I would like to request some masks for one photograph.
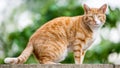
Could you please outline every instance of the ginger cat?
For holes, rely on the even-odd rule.
[[[27,46],[20,56],[16,58],[6,58],[4,61],[6,62],[4,63],[19,64],[23,63],[27,60],[31,54],[33,52],[37,59],[38,59],[39,63],[44,64],[55,64],[63,60],[64,60],[67,55],[68,50],[69,48],[72,52],[73,50],[74,56],[75,64],[82,64],[83,59],[86,51],[88,47],[92,46],[91,45],[95,40],[99,30],[104,23],[105,23],[106,17],[105,13],[107,6],[106,4],[105,4],[99,8],[89,8],[85,3],[84,6],[84,11],[85,11],[84,15],[72,17],[62,17],[56,18],[48,22],[38,29],[31,37],[29,41]]]

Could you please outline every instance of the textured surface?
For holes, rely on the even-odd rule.
[[[115,65],[115,68],[120,68],[120,65]]]
[[[27,64],[13,65],[9,65],[5,64],[7,65],[4,64],[2,65],[0,65],[0,68],[120,68],[120,65],[115,66],[111,64],[80,64],[82,65],[76,64],[78,65],[74,64],[56,64],[58,65],[54,64],[53,65],[43,64],[33,64],[31,65]]]

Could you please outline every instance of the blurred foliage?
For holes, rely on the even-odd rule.
[[[11,19],[13,19],[14,12],[15,14],[17,9],[18,10],[22,11],[17,13],[21,13],[26,10],[30,11],[35,15],[37,14],[41,17],[35,18],[37,17],[33,17],[33,25],[28,26],[24,29],[21,31],[17,31],[13,32],[8,35],[6,40],[3,45],[5,56],[6,57],[10,56],[11,57],[16,57],[20,55],[20,54],[24,49],[25,48],[30,37],[36,30],[37,29],[42,25],[48,21],[54,18],[62,16],[73,16],[80,15],[84,14],[84,13],[83,9],[81,5],[75,5],[76,1],[72,0],[67,0],[67,5],[63,6],[59,6],[58,7],[57,2],[61,0],[25,0],[23,5],[22,5],[18,8],[14,10],[13,15],[11,15]],[[85,58],[84,63],[89,63],[93,64],[98,63],[109,63],[107,57],[108,59],[108,55],[113,52],[120,52],[120,43],[115,44],[115,43],[110,42],[109,40],[104,40],[103,38],[103,40],[99,45],[94,47],[91,49],[87,51]],[[107,14],[107,18],[106,22],[105,27],[107,27],[111,28],[116,27],[116,23],[120,20],[120,10],[117,8],[113,10],[109,7],[109,14]],[[73,54],[74,53],[69,53],[69,54],[65,60],[60,63],[74,63]],[[34,56],[32,54],[31,56],[26,63],[28,64],[33,63],[38,63]],[[18,48],[18,50],[13,54],[12,52],[12,55],[9,54],[11,50],[14,45],[12,44],[16,44],[15,46],[19,47]],[[4,63],[2,58],[1,60],[0,58],[0,63]],[[0,40],[2,40],[4,39],[0,37]],[[23,8],[24,6],[24,10]]]
[[[116,24],[119,20],[120,22],[120,16],[119,18],[120,14],[120,9],[119,8],[115,8],[113,11],[109,6],[109,14],[107,15],[106,22],[107,26],[109,26],[111,28],[116,27]]]
[[[107,59],[108,59],[108,55],[111,53],[115,52],[119,53],[120,51],[119,47],[120,49],[120,43],[116,44],[111,42],[107,40],[102,39],[104,40],[99,44],[100,45],[93,48],[92,49],[87,51],[84,62],[87,63],[105,63],[105,64],[109,63]],[[89,59],[90,59],[90,60],[89,61]],[[98,62],[98,60],[99,60],[99,61]]]

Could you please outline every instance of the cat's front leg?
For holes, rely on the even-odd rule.
[[[84,58],[86,51],[82,51],[82,54],[80,64],[82,64],[84,60]]]
[[[74,44],[73,50],[74,56],[75,64],[82,64],[84,57],[85,53],[82,49],[82,46],[79,44],[75,45]]]

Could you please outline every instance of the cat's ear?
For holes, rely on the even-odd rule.
[[[105,4],[99,8],[99,12],[100,11],[103,13],[105,13],[107,8],[107,4]]]
[[[88,7],[85,3],[84,6],[84,11],[86,15],[90,9],[89,6]]]

